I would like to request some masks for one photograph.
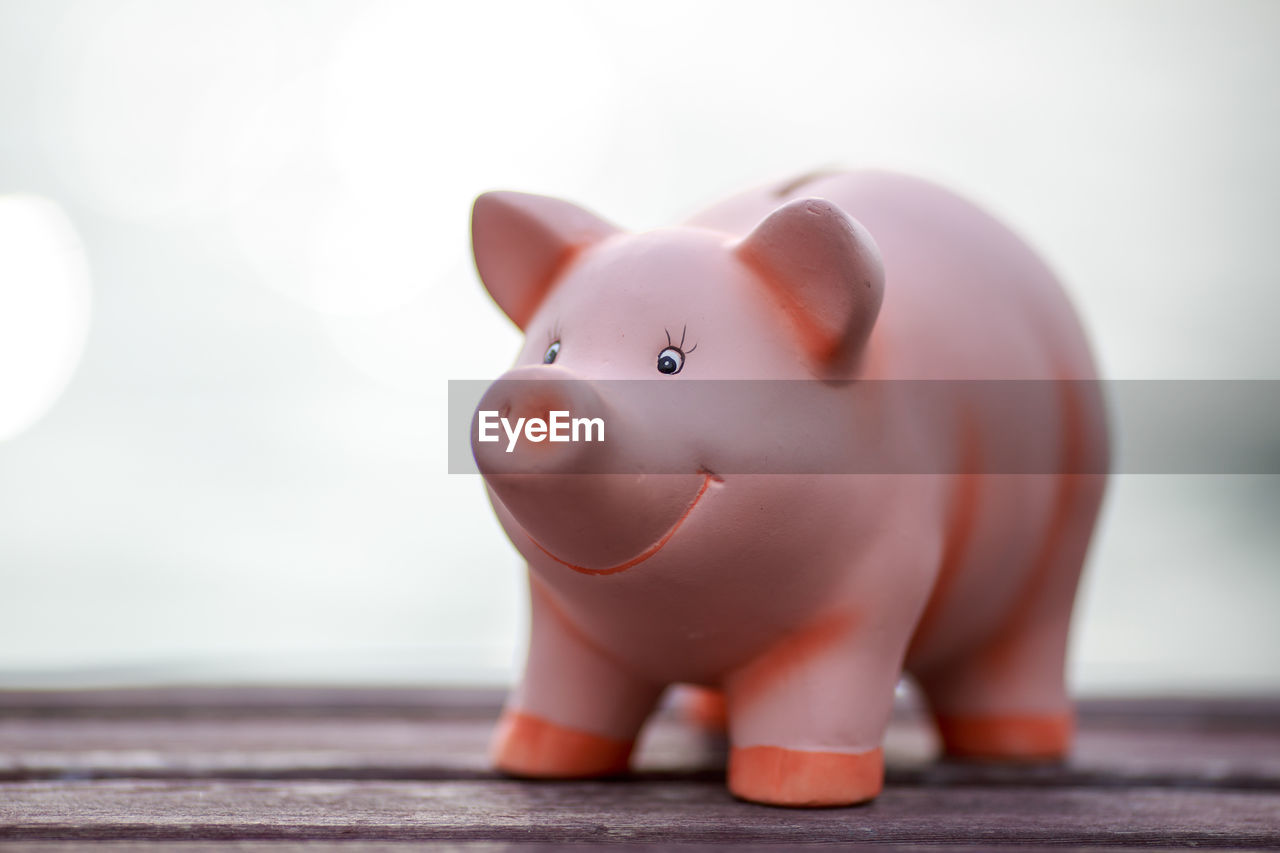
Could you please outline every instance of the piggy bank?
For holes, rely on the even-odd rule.
[[[632,234],[565,200],[507,192],[482,194],[473,205],[472,236],[477,271],[491,297],[527,337],[514,367],[485,393],[473,422],[472,450],[499,521],[528,565],[532,612],[528,663],[495,731],[492,760],[505,774],[531,778],[581,778],[624,772],[639,731],[668,685],[695,685],[723,695],[729,745],[727,787],[740,799],[781,806],[842,806],[873,799],[883,788],[883,737],[903,673],[919,684],[948,755],[991,759],[1060,759],[1070,747],[1074,714],[1063,681],[1072,601],[1104,489],[1109,444],[1094,365],[1076,314],[1049,269],[1011,231],[968,201],[923,180],[881,172],[815,173],[730,198],[675,227]],[[991,386],[1037,388],[1038,414],[1030,420],[965,389]],[[602,426],[602,442],[541,440],[577,424]],[[694,403],[668,406],[627,388],[678,388]],[[1004,448],[1017,446],[1018,467],[1001,462]]]

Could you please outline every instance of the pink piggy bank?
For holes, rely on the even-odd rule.
[[[640,729],[668,684],[690,684],[723,691],[730,746],[727,784],[736,797],[777,806],[831,806],[871,800],[883,788],[882,742],[899,678],[908,671],[923,691],[949,755],[1020,760],[1060,758],[1070,747],[1074,715],[1064,685],[1064,660],[1074,594],[1105,485],[1108,437],[1092,359],[1073,309],[1049,270],[1015,235],[970,203],[925,181],[884,173],[815,174],[733,197],[676,227],[633,235],[564,200],[512,193],[485,193],[473,205],[473,245],[479,276],[498,305],[527,335],[515,367],[487,392],[473,421],[472,449],[500,522],[528,564],[533,609],[527,667],[496,731],[492,757],[500,770],[522,778],[577,778],[624,772]],[[1039,407],[1027,417],[967,389],[992,386],[1035,386]],[[707,404],[665,405],[626,388],[677,387]],[[1016,446],[1016,467],[1001,455]]]

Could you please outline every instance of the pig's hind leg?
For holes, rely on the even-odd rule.
[[[728,724],[727,699],[720,689],[680,684],[675,695],[674,704],[682,718],[708,733],[723,734],[727,732]]]
[[[1009,760],[1050,760],[1063,758],[1069,750],[1074,728],[1074,713],[1065,688],[1064,670],[1069,626],[1076,587],[1104,489],[1103,476],[1072,474],[1059,476],[1057,510],[1033,571],[1014,611],[992,637],[978,647],[929,670],[915,673],[928,699],[947,753],[954,757]]]
[[[579,778],[617,774],[626,771],[638,732],[657,701],[663,687],[638,678],[593,645],[576,629],[540,582],[531,574],[531,641],[523,681],[508,702],[494,736],[491,753],[494,765],[504,773],[525,778]]]

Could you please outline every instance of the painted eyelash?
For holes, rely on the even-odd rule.
[[[689,350],[684,350],[684,344],[687,333],[687,323],[682,329],[681,339],[679,344],[673,344],[669,330],[663,328],[667,338],[668,346],[673,347],[679,350],[685,355],[690,354],[696,350],[697,344],[693,345]]]
[[[561,329],[560,322],[557,320],[556,322],[548,333],[548,344],[550,344],[560,340],[561,334]]]

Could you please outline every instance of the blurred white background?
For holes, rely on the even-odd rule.
[[[496,377],[514,356],[519,336],[484,295],[469,264],[469,201],[484,189],[507,188],[566,196],[636,230],[666,224],[735,189],[820,166],[883,166],[915,172],[953,186],[1015,225],[1064,277],[1089,325],[1108,378],[1280,378],[1280,253],[1280,6],[1273,2],[850,3],[408,3],[0,0],[0,686],[173,682],[504,683],[516,672],[525,627],[523,575],[474,478],[445,474],[446,379]],[[1127,476],[1116,478],[1078,609],[1072,680],[1081,693],[1280,689],[1280,477]]]

